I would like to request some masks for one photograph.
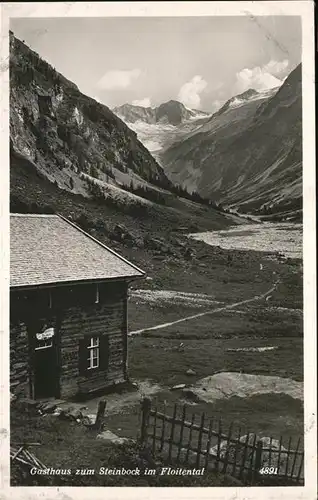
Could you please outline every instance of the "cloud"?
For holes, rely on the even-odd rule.
[[[105,90],[124,89],[129,87],[133,82],[135,80],[141,75],[141,70],[137,68],[130,70],[111,70],[105,73],[101,79],[97,83],[97,88]]]
[[[235,93],[241,93],[251,88],[258,90],[267,90],[279,86],[283,83],[284,78],[278,78],[277,76],[287,68],[289,64],[289,60],[280,61],[270,60],[268,63],[262,66],[258,66],[251,69],[245,68],[236,74],[236,81],[234,87]]]
[[[178,96],[178,100],[183,103],[186,107],[200,109],[201,101],[200,94],[204,91],[207,86],[207,82],[199,75],[195,75],[190,81],[186,83],[180,88]]]
[[[286,58],[285,60],[278,62],[280,61],[271,60],[265,65],[263,67],[264,70],[274,75],[278,75],[284,71],[288,67],[289,63],[289,62]]]
[[[134,100],[132,101],[132,105],[144,107],[151,107],[151,101],[149,97],[146,97],[140,100]]]

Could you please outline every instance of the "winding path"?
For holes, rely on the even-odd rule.
[[[200,313],[182,318],[171,322],[160,324],[152,327],[144,328],[139,330],[133,331],[128,333],[128,336],[132,336],[140,334],[144,332],[149,331],[166,328],[173,325],[203,316],[220,312],[224,310],[232,309],[238,306],[249,303],[259,300],[263,299],[270,294],[275,290],[278,283],[278,280],[270,289],[261,295],[257,295],[251,298],[211,310]]]

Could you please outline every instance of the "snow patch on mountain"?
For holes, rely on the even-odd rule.
[[[158,154],[167,147],[171,146],[175,141],[181,139],[198,128],[213,115],[203,111],[191,109],[186,107],[177,101],[170,101],[161,105],[156,108],[142,108],[138,106],[127,104],[112,109],[122,121],[132,130],[136,133],[138,138],[149,151],[153,154]]]
[[[247,96],[243,95],[247,93],[235,97],[230,100],[230,107],[233,108],[244,105],[248,102],[253,101],[265,99],[267,99],[272,96],[276,93],[279,87],[263,91],[255,91],[255,95],[254,93]]]

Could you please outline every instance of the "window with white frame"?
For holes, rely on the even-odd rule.
[[[37,340],[37,344],[35,348],[35,350],[47,349],[48,348],[52,347],[53,345],[52,339],[40,339],[42,340]]]
[[[36,333],[36,343],[35,350],[37,350],[49,348],[53,346],[53,339],[55,332],[53,327],[49,327],[48,329],[46,324],[45,324],[42,329],[43,330],[38,333]]]
[[[88,351],[88,369],[92,369],[100,367],[99,366],[99,352],[100,346],[98,337],[91,337],[90,339],[90,343],[87,347]]]

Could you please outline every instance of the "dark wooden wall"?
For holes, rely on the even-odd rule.
[[[123,281],[99,284],[99,300],[96,304],[96,285],[79,285],[70,287],[62,286],[54,288],[11,293],[11,314],[12,328],[10,332],[11,352],[17,353],[10,358],[11,376],[13,383],[17,380],[17,372],[22,381],[26,375],[26,362],[28,361],[30,384],[32,388],[32,348],[34,340],[35,330],[34,324],[38,318],[45,319],[56,327],[56,336],[55,341],[57,350],[59,390],[57,396],[62,398],[66,398],[80,394],[86,394],[105,388],[111,388],[114,384],[124,382],[127,378],[126,362],[127,344],[127,283]],[[81,340],[93,336],[108,337],[108,363],[97,370],[91,370],[83,375],[80,369],[80,344]],[[29,341],[30,353],[26,348],[22,354],[21,342],[19,331],[24,331],[24,343]],[[27,386],[28,379],[24,384],[24,392]]]
[[[17,395],[29,396],[29,386],[30,382],[29,373],[29,361],[28,338],[26,326],[23,322],[17,321],[10,321],[10,391]]]
[[[125,311],[125,306],[127,298],[127,284],[117,285],[99,286],[99,304],[94,304],[95,294],[89,302],[78,293],[72,304],[69,300],[69,307],[63,309],[60,330],[61,354],[61,375],[60,379],[61,391],[61,397],[68,397],[76,391],[80,393],[87,393],[125,381],[125,364],[124,356],[127,337]],[[82,338],[87,336],[108,336],[109,342],[109,355],[108,370],[92,370],[88,377],[79,373],[79,343]]]

